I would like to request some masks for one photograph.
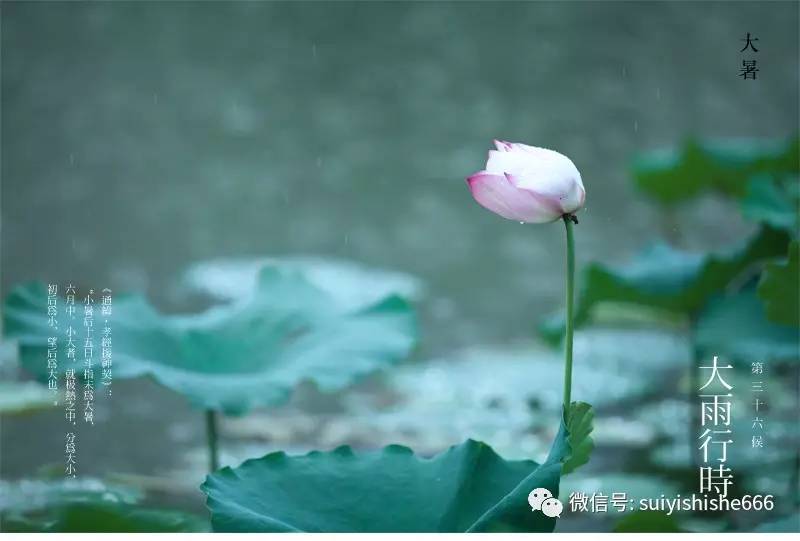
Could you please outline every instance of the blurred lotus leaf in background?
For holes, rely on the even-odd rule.
[[[796,240],[791,243],[787,262],[772,262],[767,265],[758,287],[758,295],[764,302],[767,317],[773,321],[787,325],[800,326],[800,286],[798,279],[800,272],[798,241]]]
[[[357,309],[373,304],[390,295],[398,295],[414,301],[420,300],[424,291],[421,281],[415,277],[405,273],[373,268],[351,261],[327,257],[306,255],[296,256],[249,258],[222,258],[193,264],[182,274],[180,287],[188,292],[201,293],[219,301],[231,301],[250,298],[256,289],[260,270],[266,266],[284,269],[301,274],[310,284],[323,291],[344,309]]]
[[[775,360],[793,362],[800,360],[800,331],[795,327],[771,322],[767,319],[764,308],[754,289],[747,289],[737,293],[720,297],[712,300],[699,316],[694,334],[694,343],[703,358],[719,355],[726,359],[749,367],[754,359],[767,362]]]
[[[209,531],[209,525],[206,519],[174,510],[144,508],[139,505],[143,495],[137,490],[127,486],[110,485],[96,479],[64,480],[24,480],[16,483],[0,482],[0,521],[5,532],[160,532]]]
[[[54,393],[41,384],[31,381],[24,382],[8,381],[0,381],[0,414],[14,414],[25,413],[50,408],[55,406],[55,400]]]
[[[800,182],[797,176],[789,177],[783,181],[779,181],[766,174],[761,174],[751,179],[748,183],[746,192],[739,203],[743,217],[751,221],[765,223],[772,227],[796,234],[798,227],[798,215],[800,200]]]
[[[371,305],[354,310],[346,310],[296,272],[271,266],[262,268],[253,296],[243,301],[211,308],[204,312],[192,315],[162,315],[139,296],[119,296],[114,299],[112,319],[114,378],[127,378],[148,375],[165,386],[184,395],[197,407],[222,411],[228,414],[241,414],[254,407],[276,405],[286,400],[295,386],[302,381],[311,381],[324,391],[333,391],[343,388],[358,378],[406,358],[416,342],[417,333],[414,313],[407,301],[397,296],[389,296]],[[7,335],[19,339],[21,365],[44,381],[48,375],[44,359],[49,333],[46,316],[47,290],[43,284],[30,284],[13,289],[5,303],[5,327]],[[58,368],[62,372],[70,367],[62,355]]]
[[[63,532],[67,533],[90,532],[123,533],[176,532],[206,532],[210,529],[206,519],[180,511],[140,507],[135,505],[118,502],[64,503],[60,502],[56,505],[22,516],[5,517],[3,527],[6,532]]]
[[[789,238],[785,232],[763,226],[754,236],[741,246],[718,254],[710,254],[682,251],[665,244],[655,244],[626,265],[612,268],[600,263],[590,263],[585,266],[580,279],[581,289],[575,312],[575,325],[579,327],[590,322],[593,309],[601,303],[612,302],[657,307],[667,311],[686,316],[696,313],[715,295],[722,291],[731,280],[752,264],[784,254]],[[539,328],[546,341],[557,344],[563,335],[564,322],[563,316],[559,315],[546,320]]]
[[[691,199],[704,191],[714,191],[736,197],[744,196],[749,178],[759,174],[766,173],[774,175],[796,174],[800,169],[800,137],[787,140],[767,140],[751,139],[713,141],[707,140],[689,139],[679,147],[653,150],[642,154],[635,159],[632,166],[634,182],[637,187],[660,203],[673,204]]]

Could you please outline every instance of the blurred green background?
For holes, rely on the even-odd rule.
[[[621,265],[657,237],[689,250],[711,250],[746,239],[757,227],[741,218],[737,202],[709,193],[667,210],[649,201],[631,182],[631,160],[642,151],[681,143],[687,137],[786,138],[798,129],[798,4],[793,2],[501,2],[427,3],[307,2],[108,2],[100,3],[2,3],[2,296],[22,281],[37,280],[141,292],[165,312],[198,310],[210,302],[201,291],[235,287],[241,275],[213,271],[190,283],[181,278],[189,265],[205,261],[270,256],[310,255],[344,259],[409,275],[420,315],[421,342],[409,364],[361,382],[351,391],[330,396],[304,384],[281,409],[223,422],[223,463],[233,464],[275,448],[297,452],[349,442],[365,450],[398,441],[430,454],[470,436],[485,440],[505,456],[540,458],[551,440],[560,392],[561,358],[537,339],[536,325],[563,303],[563,237],[561,225],[522,226],[481,210],[472,200],[463,178],[481,167],[493,137],[557,149],[572,158],[582,173],[588,200],[575,233],[579,267],[590,261]],[[644,459],[679,416],[688,347],[681,328],[588,330],[577,336],[574,397],[607,408],[594,428],[598,447],[584,475],[587,486],[640,486],[643,493],[669,490],[670,468]],[[202,514],[202,495],[195,490],[205,466],[203,425],[184,400],[146,380],[115,382],[114,400],[99,400],[97,425],[81,431],[81,475],[100,478],[121,473],[175,506]],[[19,479],[44,475],[62,460],[62,411],[2,417],[0,472],[8,495]],[[758,80],[738,78],[745,33],[758,37]],[[614,516],[560,520],[558,531],[612,528]],[[752,528],[748,517],[689,524],[686,529]],[[17,379],[13,343],[4,344],[4,376]],[[792,388],[797,370],[779,375]],[[797,386],[786,401],[796,409]],[[667,373],[675,387],[659,385]],[[186,491],[174,480],[189,479]]]

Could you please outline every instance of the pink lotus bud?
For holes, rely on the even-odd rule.
[[[466,179],[474,199],[482,206],[507,219],[530,223],[543,223],[555,221],[566,214],[572,214],[583,206],[585,199],[585,191],[579,171],[570,159],[555,151],[526,145],[495,140],[496,150],[490,150],[485,170],[475,173]]]

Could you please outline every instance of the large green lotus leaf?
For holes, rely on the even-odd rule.
[[[788,261],[784,263],[769,263],[766,267],[758,287],[758,295],[763,301],[767,316],[771,321],[796,327],[800,326],[800,252],[797,240],[790,244]]]
[[[746,193],[740,202],[740,207],[744,217],[754,222],[765,223],[775,228],[785,230],[790,233],[796,233],[798,228],[798,197],[800,193],[798,189],[799,177],[779,180],[766,175],[758,175],[748,182]]]
[[[239,415],[252,407],[274,405],[286,400],[295,385],[304,380],[312,381],[324,391],[340,390],[357,378],[405,358],[416,342],[415,317],[409,304],[400,297],[390,296],[371,306],[352,311],[345,310],[295,272],[269,267],[262,269],[256,291],[251,297],[194,315],[165,316],[159,313],[139,296],[115,297],[111,322],[113,342],[113,377],[120,378],[148,375],[167,387],[184,395],[196,406]],[[19,340],[21,365],[41,379],[46,379],[46,338],[50,333],[46,317],[46,287],[42,284],[31,284],[14,289],[5,303],[5,332]],[[60,351],[59,370],[68,368],[65,351]]]
[[[742,140],[714,141],[687,140],[681,147],[653,151],[643,154],[634,160],[633,167],[634,182],[642,191],[661,203],[672,204],[690,199],[705,191],[715,191],[736,197],[744,195],[748,180],[755,175],[764,174],[779,176],[797,173],[800,169],[800,139],[794,138],[787,141]]]
[[[800,328],[773,323],[766,318],[762,305],[753,289],[747,289],[736,294],[718,298],[711,301],[698,318],[694,335],[695,346],[705,359],[717,355],[726,360],[742,363],[749,367],[753,361],[800,361]]]
[[[226,467],[209,475],[201,488],[208,496],[207,502],[215,531],[260,532],[551,532],[557,520],[531,510],[526,498],[534,488],[546,488],[557,496],[563,462],[570,458],[571,451],[564,418],[546,461],[540,465],[532,461],[505,461],[486,444],[469,440],[431,458],[420,458],[407,447],[391,445],[378,452],[355,453],[347,446],[330,451],[291,457],[280,451],[245,462],[237,468]]]
[[[784,254],[789,241],[787,233],[765,226],[743,245],[719,254],[694,253],[681,251],[664,244],[656,244],[626,266],[614,268],[598,263],[591,263],[585,267],[580,279],[581,289],[575,312],[575,326],[580,326],[589,322],[595,309],[603,303],[623,303],[648,306],[688,316],[697,313],[711,297],[723,290],[730,281],[754,262],[771,258]],[[564,334],[564,317],[559,315],[546,320],[540,327],[541,335],[551,343],[558,344]]]

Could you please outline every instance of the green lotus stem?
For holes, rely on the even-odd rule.
[[[209,453],[209,471],[212,472],[219,468],[218,449],[217,413],[213,410],[205,410],[205,416],[206,426],[207,442]]]
[[[567,415],[571,401],[572,370],[573,358],[573,347],[574,317],[573,309],[574,299],[574,285],[575,263],[573,229],[573,221],[577,222],[574,215],[564,214],[563,219],[566,230],[566,317],[565,344],[564,398],[563,400],[564,415]]]

